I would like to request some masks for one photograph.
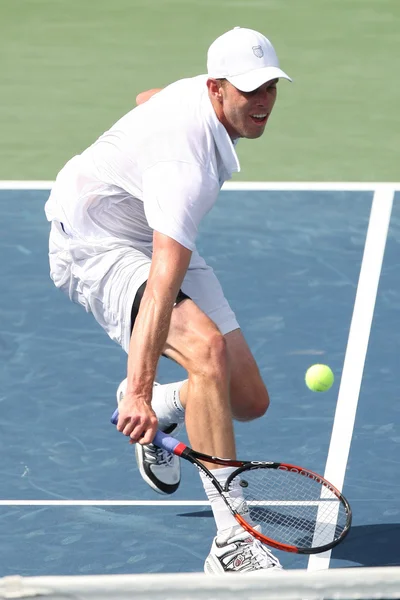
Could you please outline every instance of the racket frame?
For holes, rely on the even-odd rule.
[[[225,502],[231,513],[241,526],[255,538],[269,546],[282,551],[301,554],[317,554],[330,550],[341,542],[349,532],[352,520],[352,511],[349,503],[340,491],[324,478],[318,474],[308,469],[286,463],[267,461],[240,461],[210,456],[196,451],[180,442],[173,453],[190,462],[198,468],[212,483]],[[346,518],[346,523],[339,537],[326,544],[313,548],[304,548],[279,542],[261,533],[252,527],[231,505],[229,497],[229,487],[232,480],[244,472],[261,468],[282,470],[309,478],[326,488],[341,502],[345,510]],[[236,470],[230,473],[223,487],[201,461],[228,467],[236,467]]]

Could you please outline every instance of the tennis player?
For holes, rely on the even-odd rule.
[[[179,459],[151,445],[157,428],[173,433],[184,421],[192,448],[207,454],[234,458],[236,453],[232,419],[246,421],[263,416],[270,400],[259,370],[215,274],[195,249],[199,224],[216,202],[221,185],[240,169],[235,147],[240,138],[256,139],[262,136],[276,101],[278,79],[291,79],[280,69],[277,55],[270,41],[257,31],[236,27],[215,40],[208,49],[207,74],[180,80],[161,90],[150,90],[138,96],[138,106],[129,112],[80,155],[71,158],[58,175],[45,209],[51,228],[49,247],[51,279],[74,301],[82,305],[128,354],[127,377],[118,387],[119,417],[117,428],[135,443],[140,474],[155,491],[171,495],[180,483]],[[205,476],[202,481],[216,520],[217,533],[204,567],[208,573],[282,568],[268,549],[241,529]],[[187,380],[164,385],[155,384],[157,365],[161,354],[177,362],[188,372]],[[222,483],[232,470],[210,466]],[[240,500],[240,489],[232,492]]]

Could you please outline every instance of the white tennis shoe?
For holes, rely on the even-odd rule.
[[[161,494],[173,494],[178,488],[180,483],[181,475],[180,461],[179,457],[172,454],[151,444],[143,445],[136,443],[135,448],[136,458],[140,474],[144,480],[152,489]],[[120,384],[117,391],[117,403],[119,404],[122,400],[126,391],[127,381],[125,378]],[[178,424],[173,424],[162,431],[171,434],[178,430]],[[155,386],[160,384],[154,383]]]
[[[210,553],[205,561],[204,570],[206,574],[221,574],[233,572],[243,573],[262,570],[281,571],[282,567],[279,561],[266,546],[254,538],[239,526],[231,529],[224,535],[220,534],[214,538]]]

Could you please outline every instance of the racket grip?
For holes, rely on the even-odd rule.
[[[159,430],[158,429],[152,443],[158,447],[163,449],[171,453],[175,453],[175,449],[176,449],[178,445],[182,445],[181,442],[168,434],[167,434]]]
[[[159,430],[158,429],[152,443],[156,446],[165,450],[173,454],[176,447],[181,443],[177,439]],[[118,423],[119,414],[117,408],[113,414],[111,418],[111,423],[115,425]]]

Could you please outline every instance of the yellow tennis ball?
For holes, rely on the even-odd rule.
[[[310,390],[317,392],[321,392],[326,391],[330,389],[334,381],[334,375],[332,371],[329,366],[320,364],[316,364],[308,368],[305,376],[305,380],[307,385]]]

